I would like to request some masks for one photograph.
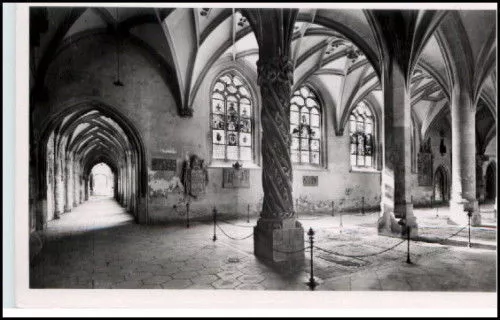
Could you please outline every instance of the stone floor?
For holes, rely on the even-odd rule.
[[[252,231],[257,219],[218,222],[216,242],[212,240],[214,229],[212,223],[192,222],[189,229],[182,225],[162,226],[144,226],[135,224],[130,216],[111,198],[93,198],[57,220],[50,222],[45,237],[45,245],[30,268],[30,288],[207,289],[267,290],[310,290],[306,284],[310,276],[310,251],[306,250],[306,259],[303,267],[295,273],[283,274],[277,272],[254,257]],[[306,232],[311,228],[315,229],[314,276],[318,283],[317,290],[360,291],[364,290],[417,291],[461,291],[496,292],[496,224],[491,207],[482,207],[484,226],[471,229],[472,247],[468,248],[468,229],[454,223],[447,216],[446,209],[415,209],[419,225],[419,240],[410,242],[411,263],[407,264],[407,242],[398,238],[379,236],[376,230],[377,212],[328,215],[301,214],[300,219]]]

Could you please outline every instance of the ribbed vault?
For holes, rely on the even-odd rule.
[[[64,212],[69,211],[89,197],[89,188],[91,170],[97,163],[104,163],[109,166],[115,178],[115,198],[135,216],[137,216],[138,200],[145,193],[147,182],[145,174],[145,163],[144,148],[139,135],[132,125],[112,107],[101,104],[95,101],[86,101],[77,104],[54,116],[48,121],[43,132],[39,152],[40,165],[45,169],[40,171],[42,175],[39,179],[41,185],[48,200],[47,207],[47,217],[39,217],[45,221],[57,217]]]

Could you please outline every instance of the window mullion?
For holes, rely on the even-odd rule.
[[[228,159],[228,143],[227,124],[228,118],[227,109],[227,105],[228,103],[227,98],[227,94],[226,97],[224,101],[224,151],[224,160],[227,161]]]
[[[367,167],[366,161],[367,157],[366,152],[366,120],[367,119],[363,118],[363,149],[364,167]]]
[[[238,160],[241,160],[241,154],[240,135],[240,101],[238,101],[237,103],[237,107],[236,130],[237,140]]]

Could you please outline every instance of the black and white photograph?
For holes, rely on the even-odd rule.
[[[390,6],[282,3],[170,4],[166,3],[52,4],[23,4],[24,32],[16,38],[26,44],[22,68],[17,60],[16,77],[24,79],[25,87],[16,90],[25,133],[25,158],[14,163],[27,172],[16,178],[16,201],[15,221],[24,254],[16,259],[15,271],[24,274],[23,289],[39,298],[21,298],[23,306],[41,306],[45,294],[97,293],[116,302],[130,293],[181,295],[184,303],[206,305],[204,298],[223,294],[248,309],[269,293],[280,307],[283,301],[306,300],[326,308],[342,307],[342,298],[362,293],[364,298],[354,302],[360,307],[398,308],[398,296],[415,308],[437,303],[434,297],[457,301],[479,300],[482,308],[497,308],[497,10],[494,4],[444,6],[400,4]],[[99,298],[78,298],[68,304],[90,307]],[[47,304],[54,307],[58,298],[52,298]],[[217,298],[222,309],[225,298]]]

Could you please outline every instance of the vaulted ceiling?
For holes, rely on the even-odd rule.
[[[129,34],[141,40],[172,70],[173,93],[181,108],[197,108],[192,104],[200,86],[211,67],[222,61],[234,61],[243,63],[256,71],[256,62],[258,58],[258,43],[247,19],[237,10],[229,8],[157,8],[51,7],[46,10],[46,22],[39,16],[44,16],[43,8],[32,8],[31,36],[33,65],[31,87],[43,85],[46,71],[58,52],[82,37],[89,36],[97,30]],[[334,105],[336,119],[341,119],[344,112],[359,101],[370,98],[381,103],[380,84],[381,67],[380,47],[368,10],[354,9],[345,10],[301,8],[295,25],[291,47],[294,66],[294,88],[313,78],[326,88]],[[451,59],[446,53],[452,46],[446,44],[447,39],[442,36],[450,19],[459,27],[453,36],[459,38],[465,50],[473,71],[478,97],[488,112],[478,118],[487,117],[489,122],[481,120],[490,126],[496,124],[496,62],[491,63],[492,52],[496,54],[496,11],[473,10],[448,11],[439,17],[437,31],[422,37],[416,64],[411,77],[411,95],[412,113],[423,137],[436,118],[449,110],[448,102],[453,82]],[[418,15],[416,25],[426,23],[425,12]],[[491,135],[490,131],[481,129],[483,135]]]

